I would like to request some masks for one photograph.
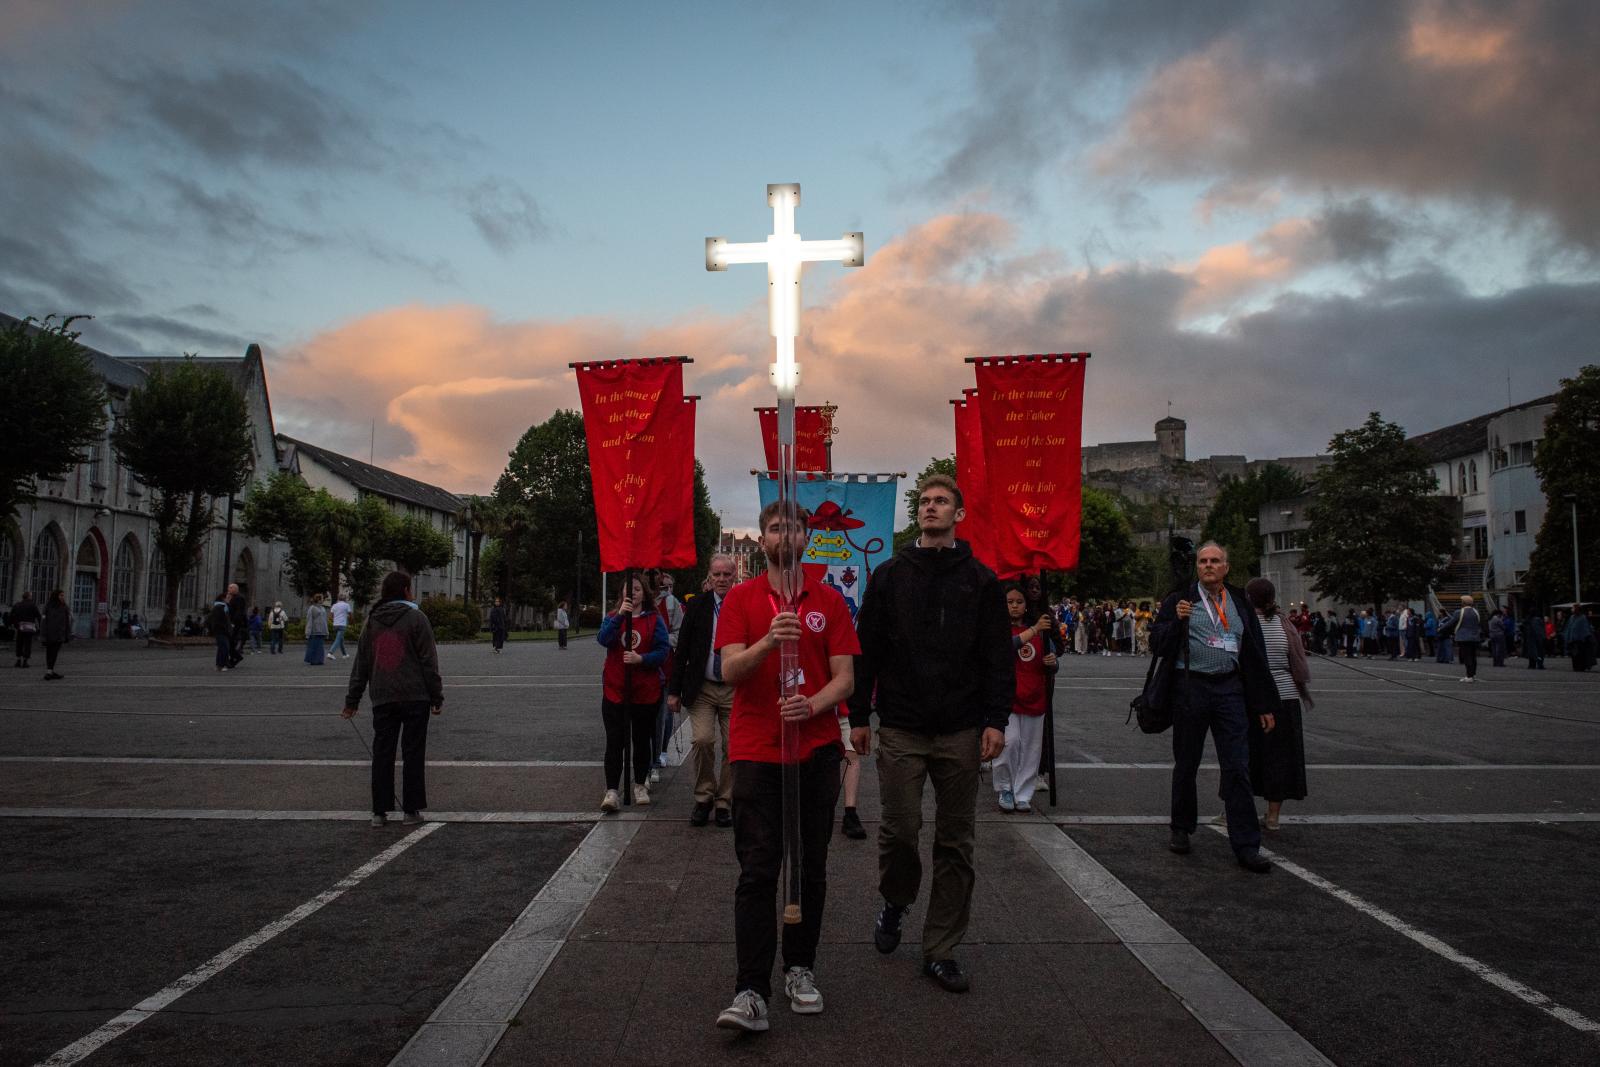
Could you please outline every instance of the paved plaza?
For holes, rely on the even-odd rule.
[[[369,707],[351,725],[338,717],[349,660],[309,668],[299,654],[250,656],[236,673],[214,674],[208,649],[157,652],[125,642],[73,643],[61,657],[65,681],[44,683],[40,671],[0,671],[0,946],[0,1064],[654,1064],[744,1062],[1179,1064],[1593,1064],[1600,1061],[1600,678],[1566,669],[1483,668],[1484,683],[1467,687],[1447,665],[1313,659],[1315,708],[1305,718],[1310,791],[1266,842],[1279,867],[1266,878],[1239,870],[1218,827],[1202,829],[1188,858],[1165,850],[1169,737],[1146,738],[1123,720],[1145,663],[1141,659],[1067,657],[1056,688],[1061,795],[1029,816],[1001,815],[982,785],[974,917],[961,957],[974,977],[970,995],[946,995],[918,973],[921,900],[893,957],[874,950],[875,842],[834,837],[818,980],[828,1007],[819,1018],[792,1015],[779,989],[768,1034],[750,1038],[712,1028],[733,987],[732,832],[687,825],[691,789],[684,768],[669,767],[652,806],[601,819],[600,649],[586,636],[565,653],[548,643],[441,646],[447,704],[429,730],[429,820],[421,829],[367,827]],[[861,816],[873,834],[879,810],[870,760],[862,784]],[[1210,766],[1201,773],[1203,819],[1220,810]]]

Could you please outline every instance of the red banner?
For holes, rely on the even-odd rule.
[[[597,518],[601,567],[610,573],[630,568],[691,567],[697,562],[693,534],[693,494],[694,472],[693,431],[694,404],[684,397],[681,358],[606,361],[574,364],[583,412]]]
[[[963,398],[952,402],[955,425],[957,483],[962,493],[966,517],[956,528],[956,538],[966,541],[977,559],[996,570],[987,489],[984,477],[985,463],[980,416],[975,397],[976,389],[963,390]]]
[[[1064,355],[1014,356],[976,359],[976,405],[980,414],[984,461],[997,574],[1075,569],[1079,555],[1081,507],[1081,422],[1087,353]]]
[[[830,476],[832,472],[827,447],[831,430],[831,419],[828,409],[818,406],[796,406],[795,470],[801,472],[821,472]],[[774,471],[779,470],[779,456],[777,434],[777,408],[757,408],[763,441],[767,470]]]

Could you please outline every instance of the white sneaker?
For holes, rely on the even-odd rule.
[[[742,1030],[748,1032],[764,1032],[769,1029],[768,1010],[764,999],[752,990],[744,990],[736,994],[730,1006],[722,1011],[717,1018],[716,1025],[720,1028]]]
[[[650,806],[651,800],[649,792],[645,785],[639,784],[633,785],[633,802],[635,806]]]
[[[1464,676],[1458,679],[1458,683],[1469,683],[1473,680],[1471,678]]]
[[[661,780],[660,769],[652,768],[649,775],[649,783],[653,785],[658,784]]]
[[[816,986],[813,972],[809,968],[792,967],[785,970],[785,990],[790,1002],[791,1010],[798,1014],[816,1014],[823,1012],[823,1001],[822,996]]]
[[[602,800],[600,807],[603,812],[612,813],[617,812],[620,808],[620,798],[617,790],[607,790]]]

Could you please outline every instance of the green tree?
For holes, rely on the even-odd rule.
[[[385,556],[408,574],[416,575],[427,569],[441,567],[450,563],[454,556],[454,543],[451,537],[424,520],[413,515],[397,519],[389,534],[389,543]]]
[[[97,446],[105,427],[106,396],[103,383],[70,326],[80,315],[57,322],[49,315],[41,324],[30,318],[0,332],[0,420],[10,445],[0,450],[0,524],[16,517],[22,504],[32,499],[34,478],[60,478]]]
[[[1201,541],[1214,540],[1229,549],[1231,573],[1255,577],[1260,575],[1261,539],[1257,522],[1260,507],[1270,502],[1290,499],[1302,495],[1306,489],[1306,482],[1293,471],[1279,464],[1269,463],[1259,470],[1251,471],[1243,478],[1226,476],[1201,531]]]
[[[1404,430],[1373,412],[1362,426],[1336,434],[1330,443],[1331,465],[1321,470],[1307,514],[1309,526],[1301,568],[1315,579],[1313,589],[1326,596],[1349,603],[1371,604],[1377,613],[1389,598],[1419,598],[1441,575],[1455,541],[1454,521],[1447,499],[1435,495],[1436,481],[1424,453],[1406,440]]]
[[[144,384],[130,392],[126,408],[112,432],[112,445],[123,465],[154,492],[155,541],[168,577],[164,615],[157,632],[170,636],[175,622],[180,578],[195,567],[207,535],[214,522],[215,500],[239,490],[247,480],[254,455],[254,440],[245,397],[228,373],[189,357],[178,363],[153,369]]]
[[[1085,486],[1082,491],[1079,562],[1077,568],[1064,575],[1063,588],[1067,594],[1082,599],[1120,598],[1136,594],[1142,587],[1147,576],[1133,539],[1131,526],[1114,496],[1101,490]]]
[[[1586,365],[1575,377],[1562,380],[1553,411],[1547,418],[1534,462],[1548,505],[1536,542],[1526,580],[1528,592],[1536,604],[1567,602],[1573,596],[1573,506],[1577,507],[1579,571],[1583,586],[1581,600],[1600,600],[1600,483],[1593,475],[1594,458],[1600,454],[1600,366]]]
[[[562,408],[544,422],[528,428],[510,454],[509,461],[493,492],[493,513],[483,527],[492,541],[494,569],[482,568],[494,588],[510,602],[549,607],[551,587],[569,591],[578,578],[579,544],[582,539],[583,588],[593,601],[600,590],[597,525],[591,485],[589,460],[581,413]]]
[[[297,474],[281,471],[251,489],[241,512],[241,527],[247,535],[266,541],[281,540],[289,545],[285,573],[293,589],[303,597],[325,589],[331,563],[328,548],[319,533],[319,511],[334,500],[325,490],[313,491]]]
[[[933,457],[912,481],[903,494],[906,505],[907,524],[893,535],[891,550],[892,554],[898,554],[900,550],[916,541],[921,532],[917,523],[918,487],[922,480],[934,474],[944,474],[956,479],[956,463],[954,455],[942,458]]]

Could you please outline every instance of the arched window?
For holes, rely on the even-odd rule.
[[[1466,495],[1467,491],[1467,476],[1465,464],[1458,464],[1457,481],[1457,495]]]
[[[52,529],[48,527],[39,534],[34,546],[30,585],[37,603],[43,605],[52,591],[60,587],[61,549]]]
[[[8,534],[0,533],[0,604],[8,608],[14,601],[14,583],[16,559],[16,550],[14,542]]]
[[[123,538],[114,559],[110,608],[114,611],[120,610],[125,601],[131,609],[134,605],[136,585],[137,554],[132,535]]]
[[[1479,491],[1478,478],[1478,471],[1475,459],[1469,461],[1469,472],[1471,492],[1475,494]]]
[[[166,573],[163,559],[158,549],[152,551],[148,571],[146,601],[146,612],[160,612],[165,610],[166,586]]]

